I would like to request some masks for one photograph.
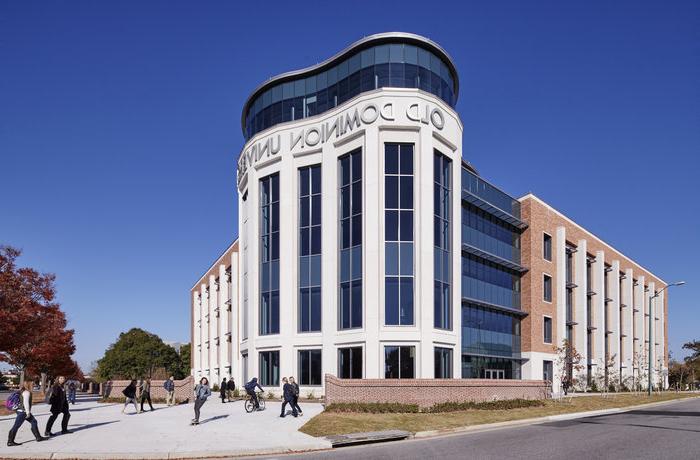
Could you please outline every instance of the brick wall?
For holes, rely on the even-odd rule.
[[[452,402],[503,400],[520,398],[525,399],[542,399],[550,397],[550,390],[544,381],[530,380],[451,379],[341,379],[326,373],[325,378],[325,396],[326,404],[360,402],[383,402],[417,404],[421,407],[429,407],[437,403]]]
[[[122,391],[127,387],[130,382],[129,380],[111,380],[100,385],[100,394],[104,397],[123,398]],[[175,397],[177,402],[181,402],[188,399],[192,402],[194,389],[193,377],[190,376],[182,380],[175,380]],[[154,380],[151,381],[151,398],[156,399],[164,399],[167,393],[163,386],[165,380]]]

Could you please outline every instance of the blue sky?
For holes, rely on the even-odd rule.
[[[3,193],[0,212],[0,242],[24,249],[21,263],[56,273],[60,299],[76,332],[77,360],[86,367],[123,331],[138,325],[168,340],[189,340],[189,288],[236,235],[235,160],[243,143],[239,122],[242,105],[252,89],[272,75],[320,62],[360,37],[378,32],[399,30],[422,34],[440,43],[454,58],[461,78],[458,111],[464,123],[464,155],[486,177],[516,197],[530,190],[665,280],[685,279],[688,283],[670,294],[670,341],[673,354],[680,357],[682,342],[700,338],[698,240],[700,233],[700,27],[699,1],[561,2],[367,2],[175,2],[171,1],[45,2],[0,0],[0,163]]]

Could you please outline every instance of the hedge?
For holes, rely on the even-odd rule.
[[[434,413],[450,412],[470,410],[507,410],[521,408],[544,406],[545,402],[541,400],[512,399],[508,400],[502,400],[479,402],[468,401],[466,402],[456,402],[438,403],[429,408],[422,409],[416,404],[388,403],[336,403],[330,404],[325,407],[325,412],[342,413],[417,413],[421,412]]]

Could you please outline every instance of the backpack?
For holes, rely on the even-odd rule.
[[[6,409],[12,411],[16,411],[20,408],[21,404],[21,391],[15,391],[6,399],[5,404]]]

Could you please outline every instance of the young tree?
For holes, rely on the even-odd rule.
[[[577,387],[578,376],[584,368],[581,355],[571,343],[567,339],[563,339],[561,347],[553,347],[557,357],[555,361],[557,376],[558,374],[560,382],[565,375],[568,378],[572,388]]]

